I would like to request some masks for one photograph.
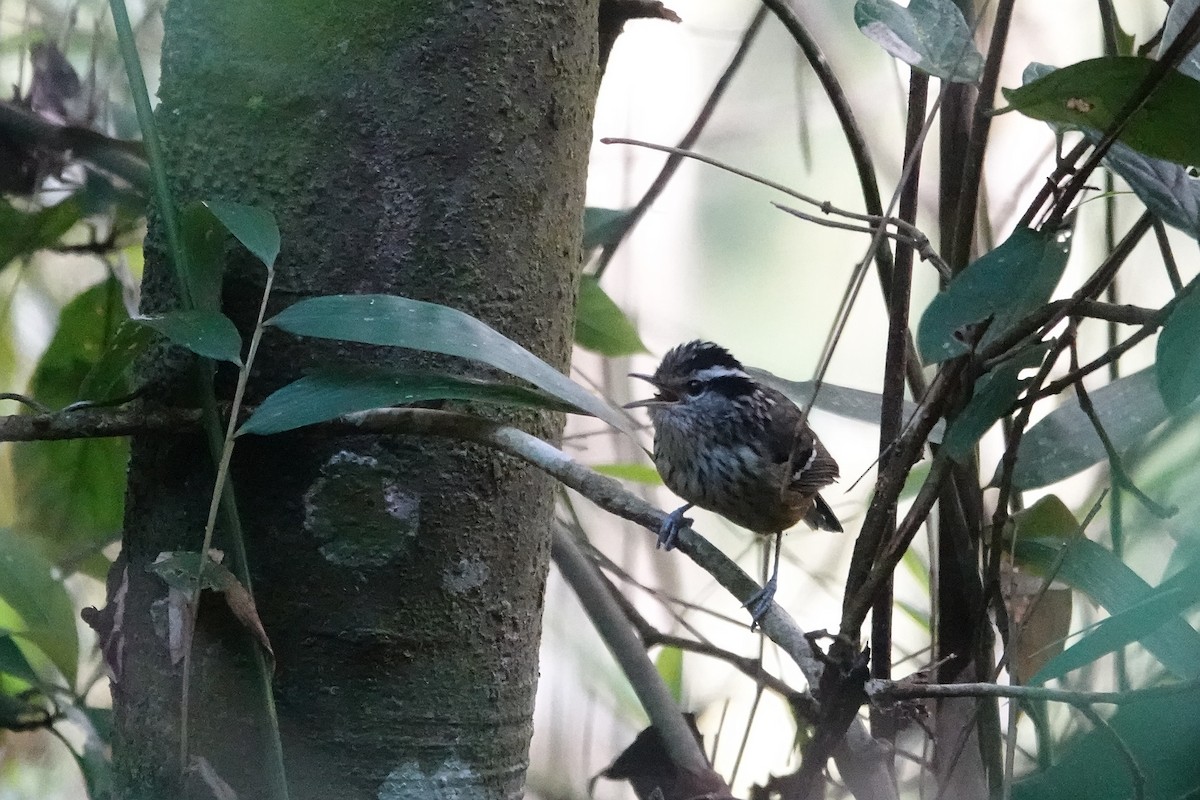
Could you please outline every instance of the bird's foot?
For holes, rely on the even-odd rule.
[[[689,504],[675,510],[668,515],[660,527],[658,534],[656,547],[669,551],[675,548],[678,538],[679,531],[684,527],[690,526],[694,520],[683,515],[693,505]]]
[[[772,605],[777,586],[777,579],[772,577],[765,585],[751,596],[742,606],[750,612],[752,619],[750,628],[752,632],[758,627],[760,622]]]

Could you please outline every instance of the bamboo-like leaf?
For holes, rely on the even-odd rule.
[[[642,342],[635,327],[625,314],[603,290],[594,276],[584,275],[581,280],[576,311],[575,341],[582,347],[605,356],[614,357],[646,352],[646,347]]]
[[[180,310],[157,316],[132,318],[132,322],[155,330],[173,342],[203,357],[230,362],[240,366],[242,342],[240,335],[232,321],[219,312],[199,310]]]
[[[205,205],[233,236],[269,269],[273,269],[275,261],[280,251],[281,237],[275,218],[270,212],[260,208],[230,202],[216,201],[207,201]]]

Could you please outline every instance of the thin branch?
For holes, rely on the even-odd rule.
[[[1168,685],[1117,692],[1090,692],[1050,688],[1042,686],[1006,685],[987,682],[942,684],[928,684],[912,681],[869,681],[866,690],[873,702],[887,703],[916,699],[966,697],[987,697],[1037,701],[1062,702],[1078,707],[1097,704],[1121,706],[1167,697],[1192,694],[1200,691],[1200,680],[1195,678]]]
[[[760,7],[756,12],[744,33],[737,49],[709,95],[692,125],[680,140],[677,147],[680,151],[690,151],[711,118],[719,101],[723,96],[734,76],[742,64],[752,44],[766,19],[766,10]],[[604,247],[598,259],[593,275],[598,279],[602,276],[624,239],[662,193],[682,162],[683,155],[672,153],[653,182],[627,216],[618,236]]]
[[[1173,290],[1177,294],[1182,291],[1184,287],[1174,255],[1168,239],[1165,225],[1160,218],[1155,217],[1152,224],[1156,238],[1167,274]]]

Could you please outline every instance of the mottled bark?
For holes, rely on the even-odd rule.
[[[593,2],[241,2],[237,0],[172,0],[166,11],[160,119],[179,200],[224,199],[266,206],[279,218],[284,240],[272,310],[318,294],[384,292],[444,303],[474,314],[560,367],[570,352],[583,190],[595,85],[597,11]],[[521,792],[531,721],[554,486],[538,472],[478,446],[407,437],[341,438],[301,434],[240,439],[233,469],[258,608],[277,655],[275,686],[292,798],[438,797],[514,797]],[[151,623],[150,606],[166,589],[144,569],[160,550],[198,549],[213,477],[200,438],[144,436],[134,440],[125,543],[130,565],[126,662],[116,695],[116,769],[120,798],[181,796],[177,759],[179,674]],[[206,757],[243,798],[265,797],[269,756],[249,674],[251,646],[219,602],[205,601],[197,637],[190,750]],[[378,361],[468,369],[466,365],[267,332],[251,386],[252,402],[316,363]],[[262,268],[232,251],[224,288],[226,309],[245,331],[263,286]],[[154,235],[148,253],[144,308],[172,307],[174,291],[161,244]],[[541,436],[556,437],[562,419],[530,412],[513,418]],[[148,371],[186,397],[189,384],[159,363]]]

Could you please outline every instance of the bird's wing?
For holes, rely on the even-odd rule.
[[[790,457],[792,466],[791,487],[805,494],[814,493],[835,481],[840,473],[837,463],[807,424],[797,431],[803,413],[785,396],[780,393],[775,393],[770,422],[770,434],[767,438],[772,444],[772,458],[777,463],[786,463]]]

